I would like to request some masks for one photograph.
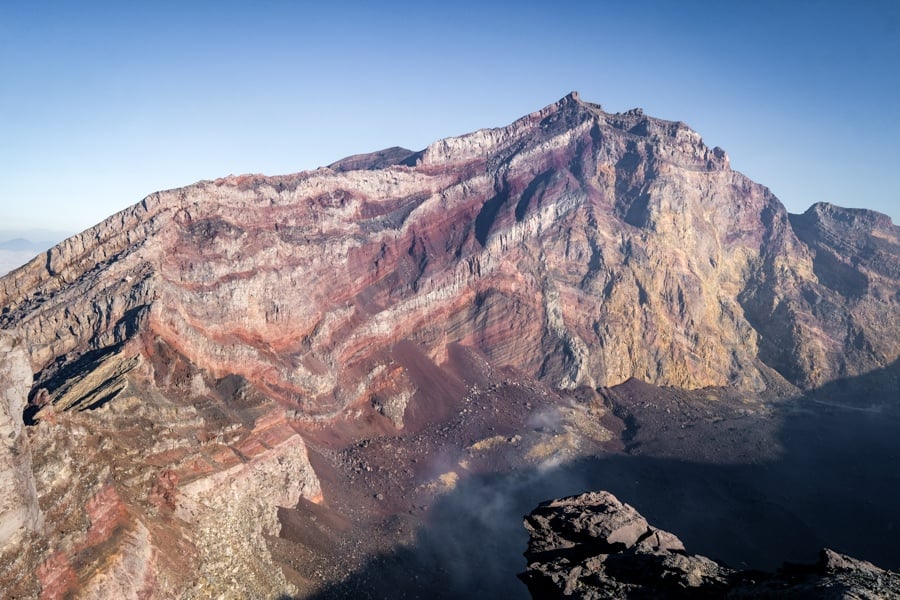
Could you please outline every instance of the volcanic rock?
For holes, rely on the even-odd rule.
[[[520,575],[534,598],[583,598],[587,599],[654,598],[874,598],[900,597],[900,575],[827,549],[822,550],[818,563],[809,565],[787,564],[776,573],[734,570],[707,557],[689,554],[675,535],[652,526],[631,506],[623,503],[610,493],[601,491],[549,501],[538,506],[524,521],[531,538],[527,550],[528,571]]]
[[[546,465],[620,446],[621,421],[610,410],[608,387],[639,380],[654,389],[727,389],[749,413],[766,401],[895,364],[900,353],[898,326],[899,229],[882,215],[821,205],[792,217],[768,190],[729,168],[728,156],[682,123],[651,118],[638,110],[612,114],[572,94],[507,126],[441,140],[418,152],[397,148],[354,156],[317,170],[282,176],[231,176],[158,193],[67,240],[0,280],[0,329],[6,330],[2,429],[10,433],[0,460],[2,549],[0,587],[22,597],[97,594],[116,588],[122,597],[264,597],[310,593],[407,537],[435,495],[449,492],[466,473]]]
[[[26,532],[38,532],[42,524],[42,516],[39,506],[32,471],[32,460],[29,440],[24,430],[23,416],[31,383],[31,372],[22,341],[0,331],[0,438],[3,442],[0,446],[0,553],[10,546],[15,546]]]
[[[231,177],[149,196],[143,202],[68,240],[0,281],[1,326],[16,326],[28,342],[38,387],[48,387],[61,366],[143,334],[162,341],[216,378],[236,373],[266,394],[314,416],[331,416],[364,399],[363,389],[384,387],[402,394],[413,389],[388,368],[391,345],[409,338],[440,363],[450,342],[476,346],[497,364],[513,366],[560,388],[618,384],[632,377],[656,384],[692,388],[728,385],[761,392],[774,377],[805,388],[889,364],[900,354],[897,339],[873,323],[875,313],[897,324],[897,228],[884,219],[858,219],[853,244],[844,248],[852,275],[823,275],[828,253],[812,243],[837,213],[820,210],[825,227],[805,226],[799,239],[784,208],[768,190],[730,169],[724,151],[707,148],[689,127],[635,113],[609,114],[573,95],[505,127],[442,140],[414,156],[398,149],[343,161],[330,168],[283,177]],[[876,248],[895,266],[877,270],[849,250]],[[830,287],[840,277],[869,282],[851,297]]]

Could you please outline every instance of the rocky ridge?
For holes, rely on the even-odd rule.
[[[877,598],[900,597],[900,575],[827,549],[823,549],[816,564],[787,564],[776,573],[736,570],[703,556],[689,554],[681,541],[672,533],[655,528],[637,511],[608,492],[588,492],[583,494],[542,503],[524,520],[530,539],[527,552],[528,570],[520,576],[535,598],[621,599],[626,598]]]
[[[897,363],[899,230],[880,214],[817,205],[804,215],[791,217],[768,190],[731,170],[723,150],[708,148],[687,125],[648,117],[638,110],[613,115],[573,94],[512,124],[436,142],[419,153],[399,148],[347,158],[328,167],[283,177],[234,176],[152,195],[0,279],[0,324],[10,359],[5,396],[14,449],[0,459],[5,511],[0,531],[17,531],[0,550],[0,584],[22,597],[101,594],[120,584],[122,597],[271,597],[314,590],[320,575],[349,557],[382,550],[366,532],[414,515],[466,473],[563,460],[617,446],[622,424],[610,411],[603,389],[634,380],[691,390],[726,388],[752,413],[762,401]],[[348,551],[336,557],[320,546],[323,536]]]
[[[420,153],[393,150],[341,162],[332,167],[285,177],[236,176],[158,194],[62,244],[1,280],[2,325],[28,339],[32,365],[42,388],[62,365],[148,332],[215,376],[237,373],[265,392],[312,414],[333,415],[360,399],[355,388],[376,385],[411,388],[384,372],[385,353],[398,339],[412,339],[440,362],[446,343],[459,342],[479,347],[499,364],[511,365],[559,387],[616,385],[632,376],[654,384],[693,388],[728,385],[762,392],[775,378],[803,388],[882,367],[898,357],[897,341],[879,326],[884,317],[897,324],[897,228],[887,219],[859,218],[860,211],[814,208],[820,227],[801,227],[801,240],[781,204],[765,189],[730,169],[724,151],[707,148],[688,126],[647,117],[639,111],[610,115],[572,95],[507,127],[441,140]],[[856,248],[879,247],[878,260],[862,260],[849,248],[824,250],[815,241],[841,240],[852,223]]]

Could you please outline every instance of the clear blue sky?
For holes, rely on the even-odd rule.
[[[771,188],[793,213],[817,201],[873,208],[900,222],[900,6],[897,0],[817,1],[717,1],[471,2],[231,2],[51,2],[6,0],[0,10],[0,230],[25,226],[79,231],[155,191],[234,173],[284,174],[321,166],[344,156],[396,145],[419,149],[438,138],[508,123],[573,91],[613,112],[641,106],[650,115],[687,122],[710,144],[725,147],[735,168]]]

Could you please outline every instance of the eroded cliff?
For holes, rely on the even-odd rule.
[[[774,376],[804,388],[887,365],[898,357],[897,339],[873,324],[875,314],[897,324],[897,229],[888,219],[857,219],[854,248],[825,250],[831,231],[857,213],[846,210],[819,211],[819,230],[798,216],[799,238],[784,208],[766,189],[730,169],[723,150],[707,148],[687,125],[650,118],[639,111],[610,115],[572,95],[507,127],[439,141],[420,153],[388,152],[286,177],[236,176],[159,194],[64,243],[2,280],[3,324],[15,324],[27,340],[40,387],[59,366],[147,331],[214,375],[240,374],[266,393],[315,414],[330,415],[361,399],[356,390],[374,384],[396,386],[384,369],[386,352],[397,340],[412,339],[440,363],[447,343],[459,342],[479,348],[498,364],[514,366],[559,387],[617,384],[633,376],[655,384],[692,388],[729,385],[760,392]],[[880,248],[888,262],[858,258],[868,246]]]
[[[354,489],[367,514],[400,514],[451,486],[461,471],[496,466],[495,448],[515,448],[503,464],[533,464],[590,452],[614,438],[615,422],[597,389],[634,379],[691,390],[716,386],[753,399],[778,397],[891,365],[898,359],[898,228],[880,215],[819,205],[803,216],[789,216],[769,190],[730,169],[724,150],[708,148],[687,125],[648,117],[638,110],[613,115],[573,94],[510,125],[438,141],[419,153],[398,148],[348,158],[328,167],[283,177],[234,176],[158,193],[67,241],[0,280],[0,327],[14,331],[34,375],[24,414],[33,455],[34,488],[47,526],[42,537],[0,574],[23,595],[105,594],[116,585],[123,596],[271,596],[305,590],[326,553],[303,526],[284,531],[298,502],[319,511],[334,539],[369,526],[347,498],[329,498],[324,489]],[[382,464],[376,448],[393,456],[380,483],[359,465]],[[556,428],[531,427],[531,413],[550,414]],[[446,443],[465,455],[436,469],[448,453]],[[26,529],[37,530],[40,515],[29,507]],[[393,498],[384,481],[404,491]],[[39,579],[20,580],[30,567]],[[27,474],[22,458],[12,470]]]

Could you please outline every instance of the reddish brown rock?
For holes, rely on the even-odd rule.
[[[490,453],[512,446],[515,464],[559,460],[594,451],[610,438],[605,404],[589,390],[577,406],[563,397],[571,391],[614,385],[635,378],[657,385],[694,389],[722,385],[744,394],[780,395],[889,365],[898,359],[897,228],[878,216],[818,206],[806,217],[790,218],[770,191],[730,169],[725,152],[707,147],[687,125],[651,118],[637,111],[613,115],[573,94],[510,125],[436,142],[419,153],[393,148],[291,176],[234,176],[159,193],[68,240],[0,280],[0,325],[21,340],[34,377],[27,413],[35,489],[47,527],[0,575],[0,584],[28,598],[36,589],[18,576],[45,563],[48,581],[77,582],[88,595],[94,572],[71,555],[93,526],[89,500],[110,489],[128,509],[119,533],[88,551],[118,557],[108,567],[139,596],[150,586],[156,596],[213,597],[226,591],[253,598],[314,589],[322,556],[280,537],[281,517],[303,502],[322,502],[324,513],[365,533],[370,515],[406,514],[471,470],[506,464]],[[527,426],[529,411],[545,410],[560,427],[543,433]],[[440,464],[451,440],[456,450],[472,449],[469,458]],[[381,455],[358,445],[373,438]],[[154,573],[138,569],[143,560],[156,564]]]
[[[507,127],[441,140],[417,155],[393,150],[377,157],[349,159],[330,168],[283,177],[232,177],[150,196],[140,204],[71,239],[4,279],[0,294],[5,324],[15,324],[29,340],[33,367],[46,382],[63,363],[147,332],[215,377],[238,374],[263,392],[314,416],[334,415],[365,396],[357,392],[384,378],[385,357],[395,342],[412,339],[440,363],[449,342],[479,347],[496,364],[515,366],[556,386],[613,385],[634,377],[656,384],[692,388],[729,385],[760,392],[778,375],[803,388],[889,364],[899,356],[896,337],[877,333],[870,315],[878,313],[897,321],[896,269],[865,275],[864,302],[847,302],[829,284],[812,231],[799,240],[781,204],[765,189],[730,169],[724,151],[709,148],[686,125],[653,119],[638,111],[610,115],[572,95]],[[860,245],[877,243],[887,257],[897,256],[897,228],[884,220],[856,229]]]

